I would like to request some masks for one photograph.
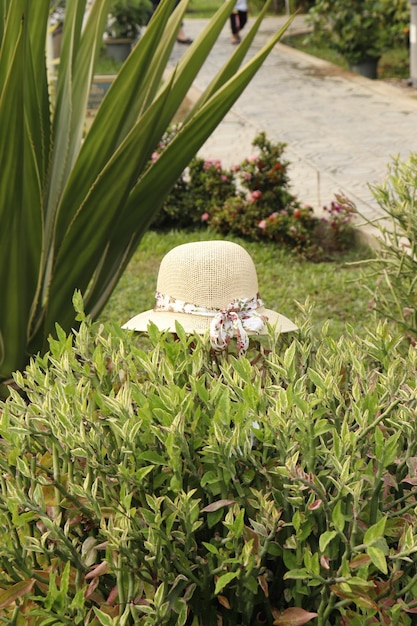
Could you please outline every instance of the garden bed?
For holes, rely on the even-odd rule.
[[[378,65],[378,79],[406,88],[408,86],[402,81],[409,78],[409,48],[405,45],[392,49],[384,53],[381,58]],[[320,42],[320,44],[316,43],[311,34],[302,34],[285,36],[280,42],[296,49],[334,64],[344,69],[348,69],[348,64],[346,60],[332,48]]]

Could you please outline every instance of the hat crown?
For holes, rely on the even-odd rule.
[[[207,242],[194,242],[178,246],[166,254],[161,263],[157,283],[157,291],[166,296],[202,307],[210,309],[225,309],[235,298],[254,298],[258,292],[258,280],[255,266],[250,256],[244,248],[232,242],[224,241],[209,241]]]

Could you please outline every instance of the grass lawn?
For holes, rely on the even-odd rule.
[[[187,17],[193,18],[208,18],[212,17],[217,10],[222,4],[222,0],[190,0],[187,10]]]
[[[298,317],[301,323],[304,318],[297,303],[303,306],[308,298],[313,306],[313,328],[318,332],[325,322],[329,321],[329,334],[336,339],[343,333],[347,323],[355,326],[359,335],[363,333],[364,327],[373,320],[373,313],[368,307],[369,295],[364,286],[372,287],[373,280],[363,278],[361,269],[349,263],[362,258],[368,258],[371,253],[368,249],[354,250],[334,262],[314,263],[300,260],[290,252],[272,243],[249,242],[233,237],[227,238],[243,245],[251,255],[257,268],[260,294],[266,306],[276,310],[294,320]],[[153,307],[157,275],[161,259],[173,247],[187,242],[212,239],[222,239],[220,235],[204,230],[193,232],[173,231],[166,233],[148,232],[144,238],[101,316],[101,321],[113,321],[122,324],[135,314]]]

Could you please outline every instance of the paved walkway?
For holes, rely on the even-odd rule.
[[[417,90],[363,78],[279,43],[275,48],[229,114],[200,151],[200,155],[220,159],[227,166],[239,162],[254,151],[251,144],[257,132],[264,130],[270,140],[287,143],[284,156],[290,163],[289,173],[292,191],[300,201],[309,204],[319,211],[334,198],[334,194],[341,192],[354,201],[361,212],[371,219],[378,217],[378,206],[368,186],[384,182],[388,172],[387,166],[397,154],[405,161],[411,152],[417,152]],[[194,84],[193,91],[202,91],[233,51],[230,41],[230,30],[228,22]],[[255,54],[286,19],[281,17],[268,17],[264,21],[248,56]],[[186,19],[185,24],[187,35],[195,38],[204,27],[206,20]],[[291,27],[293,33],[305,26],[303,16],[297,16]],[[184,46],[177,44],[170,61],[174,62],[184,53]]]

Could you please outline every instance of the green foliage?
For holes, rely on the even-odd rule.
[[[220,5],[222,0],[190,0],[190,2],[187,11],[192,17],[201,18],[207,18],[212,17]]]
[[[404,30],[409,26],[409,0],[398,0],[394,3],[390,0],[353,0],[349,2],[342,0],[318,0],[309,11],[309,16],[314,27],[316,35],[320,36],[352,64],[371,58],[379,58],[386,49],[404,41]]]
[[[299,337],[276,337],[267,349],[253,344],[249,359],[235,359],[232,354],[214,362],[207,349],[207,338],[187,337],[178,326],[178,340],[151,327],[146,351],[132,334],[82,321],[79,330],[69,337],[58,327],[58,339],[50,341],[50,353],[36,358],[23,373],[14,375],[17,389],[0,407],[1,434],[0,445],[0,599],[3,623],[35,626],[50,623],[81,625],[133,624],[238,625],[305,623],[327,626],[380,623],[411,626],[416,594],[417,524],[415,515],[417,439],[415,412],[417,354],[413,347],[404,352],[398,339],[382,324],[360,341],[353,331],[338,341],[311,336],[308,321],[299,320]]]
[[[329,209],[324,206],[324,216],[320,219],[314,215],[311,207],[301,205],[289,190],[288,162],[283,159],[285,144],[281,143],[274,144],[266,138],[266,132],[262,132],[253,140],[253,146],[259,151],[228,170],[223,169],[220,160],[195,158],[179,179],[167,199],[153,225],[155,229],[208,227],[215,232],[225,235],[236,235],[252,240],[270,240],[286,246],[305,256],[316,260],[326,258],[330,252],[345,250],[353,244],[354,234],[352,223],[356,210],[352,203],[342,196],[336,196]],[[173,128],[164,141],[169,142],[176,133]],[[152,157],[156,160],[159,155],[157,151]]]
[[[280,223],[281,241],[291,240],[291,231],[286,219],[279,219],[280,215],[293,215],[294,211],[300,206],[296,199],[289,191],[289,179],[287,174],[288,162],[283,160],[283,153],[286,145],[282,143],[274,144],[266,138],[266,134],[262,132],[253,140],[253,146],[258,149],[258,153],[250,156],[237,165],[233,169],[238,177],[239,187],[244,191],[236,203],[232,201],[219,208],[208,222],[217,230],[224,233],[228,231],[255,239],[261,238],[264,233],[263,220],[273,212]]]
[[[237,191],[236,181],[232,172],[223,169],[220,160],[193,158],[187,169],[180,177],[168,196],[159,215],[153,223],[152,228],[167,230],[171,228],[197,228],[202,225],[206,225],[211,214],[224,204],[227,199],[236,195]],[[158,152],[153,155],[155,159],[159,156]],[[173,129],[171,137],[176,133]]]
[[[417,267],[417,221],[416,202],[417,180],[417,155],[412,154],[407,161],[401,161],[397,156],[388,167],[388,174],[384,184],[372,186],[372,192],[383,214],[381,219],[371,224],[378,227],[380,236],[378,240],[379,244],[374,257],[365,265],[366,273],[375,278],[375,289],[371,291],[372,305],[381,317],[394,321],[415,346],[417,339],[417,289],[416,285]]]
[[[191,111],[181,130],[156,161],[149,166],[150,157],[164,134],[227,20],[234,0],[224,3],[205,29],[184,54],[171,78],[162,80],[188,1],[182,0],[174,10],[175,0],[166,0],[160,4],[143,35],[114,81],[99,109],[89,130],[85,133],[86,110],[95,63],[99,55],[108,13],[109,0],[94,2],[84,27],[86,0],[67,0],[63,31],[62,52],[56,76],[51,76],[46,64],[45,54],[50,8],[50,0],[3,0],[0,21],[0,108],[2,180],[0,191],[0,281],[4,305],[0,307],[0,379],[7,379],[14,370],[24,367],[31,354],[47,349],[47,337],[55,332],[56,321],[68,332],[76,323],[71,302],[75,288],[82,291],[87,312],[95,318],[103,308],[144,233],[181,173],[245,88],[285,30],[276,33],[255,57],[239,70],[263,17],[262,13],[237,49]],[[51,103],[50,93],[53,82],[56,99]]]
[[[403,33],[402,40],[396,45],[383,52],[378,63],[378,74],[377,79],[381,80],[392,79],[404,79],[409,78],[410,68],[409,36],[408,31]],[[338,53],[319,33],[312,32],[306,35],[290,35],[282,42],[310,55],[315,56],[343,68],[348,68],[348,64],[345,58]]]
[[[151,0],[111,0],[109,9],[111,14],[110,22],[107,26],[107,32],[111,37],[120,38],[128,38],[135,39],[139,36],[142,25],[146,24],[153,10],[153,6]]]

